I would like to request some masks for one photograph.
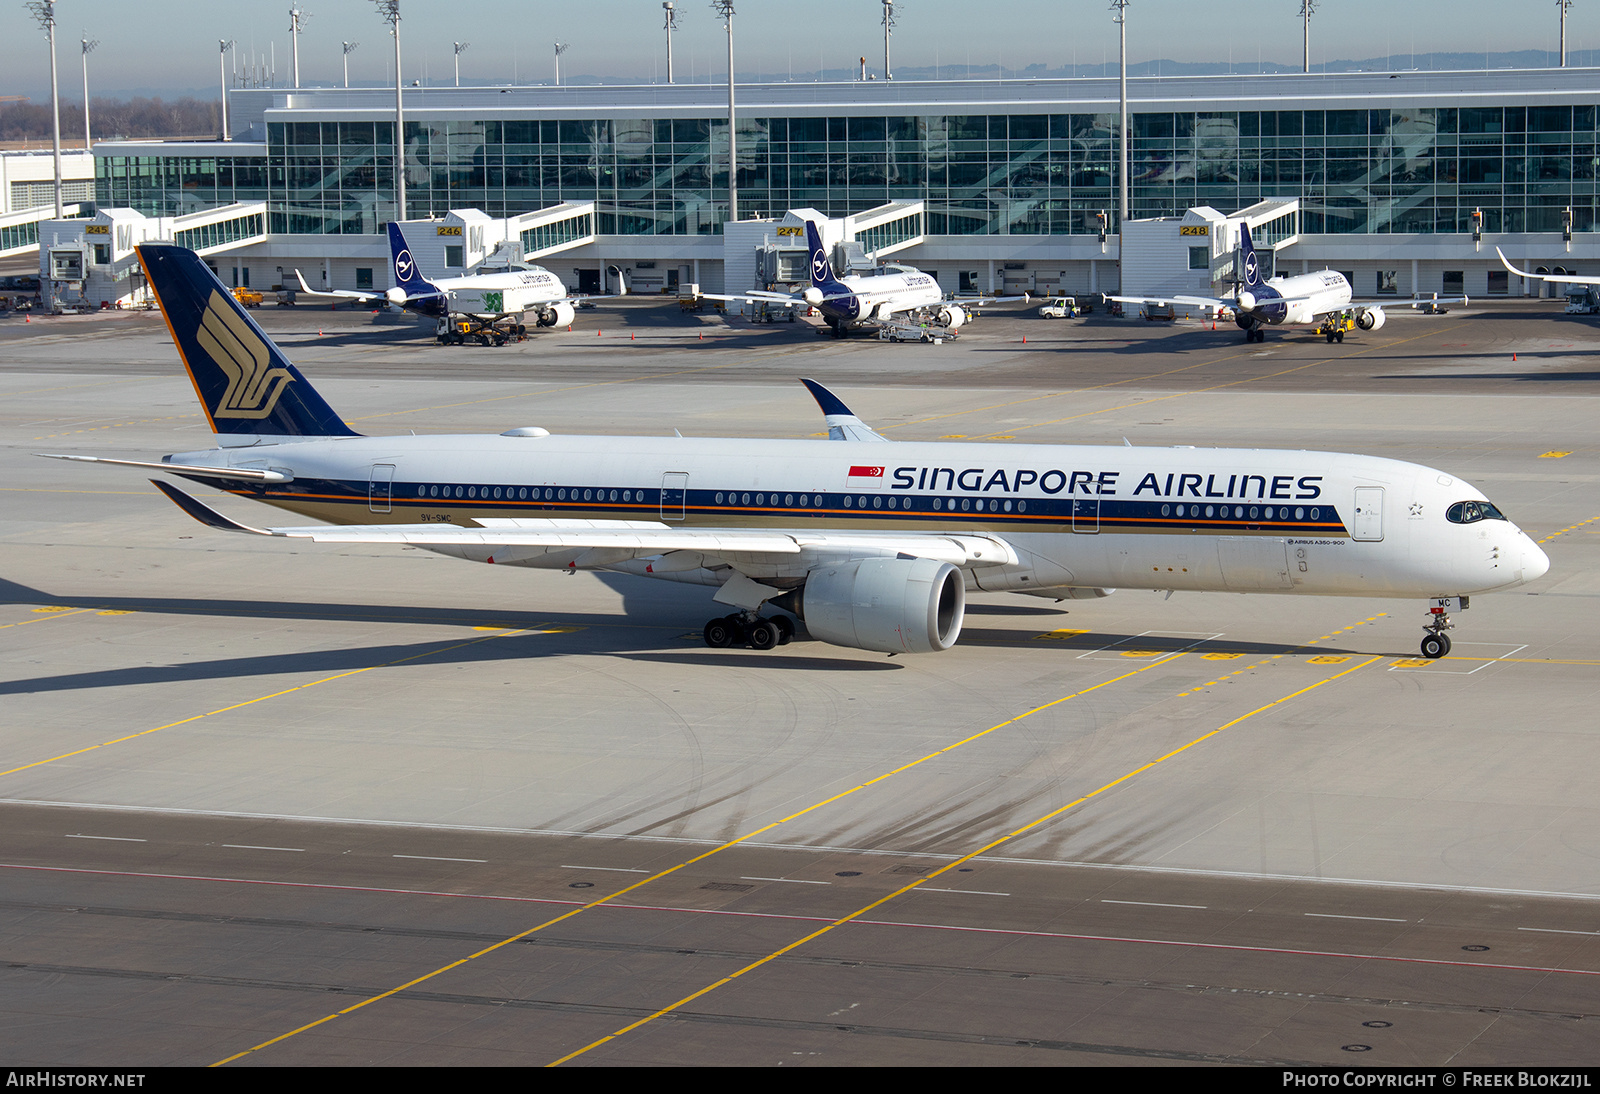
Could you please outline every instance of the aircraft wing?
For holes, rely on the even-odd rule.
[[[786,294],[753,291],[742,294],[725,294],[699,293],[701,297],[707,299],[790,307],[809,307],[808,303],[803,298]]]
[[[605,567],[632,559],[651,559],[680,551],[700,555],[705,566],[752,564],[784,566],[801,571],[828,560],[903,555],[934,559],[962,567],[1016,564],[1018,555],[1004,540],[986,535],[923,533],[856,533],[802,529],[687,528],[646,521],[593,521],[485,518],[475,527],[439,524],[325,525],[257,529],[234,521],[167,482],[151,480],[166,496],[197,521],[219,530],[332,543],[395,543],[450,553],[482,554],[502,548],[542,548],[551,553],[569,552],[585,566]]]
[[[1527,279],[1547,281],[1553,283],[1592,285],[1600,285],[1600,277],[1593,276],[1559,275],[1541,274],[1520,269],[1512,265],[1505,257],[1502,251],[1497,246],[1496,251],[1504,267],[1509,271]]]
[[[1152,295],[1148,296],[1121,296],[1107,294],[1105,300],[1128,304],[1142,305],[1147,304],[1178,305],[1201,307],[1238,309],[1238,301],[1233,299],[1181,295],[1167,296]]]
[[[302,273],[296,268],[295,275],[300,287],[299,292],[304,295],[315,297],[352,300],[367,303],[385,303],[386,299],[383,293],[376,293],[342,290],[313,290],[305,280]]]
[[[1400,299],[1352,301],[1341,310],[1352,308],[1382,308],[1386,310],[1401,308],[1421,308],[1433,305],[1452,304],[1467,306],[1470,302],[1469,297],[1462,295],[1458,296],[1416,299]],[[1600,283],[1600,279],[1595,279],[1589,283]]]

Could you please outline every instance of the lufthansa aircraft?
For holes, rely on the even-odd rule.
[[[910,266],[890,264],[873,274],[836,277],[814,222],[806,221],[810,269],[810,286],[799,295],[757,291],[740,294],[704,294],[707,298],[763,304],[772,307],[816,307],[836,337],[843,337],[855,330],[879,327],[897,318],[925,318],[953,331],[971,319],[968,311],[959,304],[945,300],[936,278]],[[1025,293],[1022,297],[993,298],[984,302],[994,304],[1029,299]]]
[[[731,611],[703,628],[708,645],[771,648],[793,634],[787,616],[762,616],[768,602],[804,619],[811,637],[847,647],[891,653],[948,650],[960,636],[967,590],[1019,592],[1061,599],[1102,597],[1114,588],[1414,598],[1431,602],[1421,652],[1435,658],[1450,650],[1448,611],[1466,607],[1468,595],[1519,586],[1548,571],[1545,553],[1471,485],[1436,469],[1368,456],[1298,451],[886,442],[828,390],[807,380],[829,427],[829,441],[557,436],[533,426],[493,435],[366,437],[351,431],[191,250],[149,243],[137,251],[217,438],[218,448],[168,455],[160,462],[61,457],[159,470],[329,523],[260,529],[236,523],[165,481],[155,484],[191,516],[215,529],[320,542],[407,544],[474,562],[568,570],[607,570],[709,586]]]
[[[537,265],[457,278],[430,280],[422,275],[398,226],[391,222],[388,226],[395,286],[381,294],[342,290],[311,290],[298,270],[296,275],[304,295],[386,304],[437,318],[437,342],[460,344],[469,340],[485,344],[502,344],[508,339],[524,335],[526,314],[533,313],[536,326],[546,327],[570,324],[574,317],[578,298],[571,297],[558,277]]]
[[[1236,324],[1245,331],[1247,342],[1265,342],[1266,325],[1314,326],[1330,343],[1341,342],[1350,324],[1364,331],[1376,331],[1386,323],[1385,308],[1402,307],[1416,308],[1441,303],[1469,303],[1467,296],[1407,301],[1352,301],[1352,288],[1343,274],[1332,269],[1288,277],[1261,278],[1259,257],[1254,250],[1248,226],[1241,223],[1241,275],[1237,296],[1231,299],[1181,295],[1164,297],[1107,297],[1125,303],[1168,303],[1233,310]]]

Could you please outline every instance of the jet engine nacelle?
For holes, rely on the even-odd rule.
[[[1386,321],[1386,313],[1380,308],[1362,309],[1355,317],[1355,321],[1358,328],[1364,331],[1375,331],[1382,328]]]
[[[545,307],[538,312],[537,325],[543,327],[570,325],[575,317],[575,309],[570,303],[560,302]]]
[[[967,313],[963,308],[953,305],[944,305],[938,311],[937,320],[940,324],[950,329],[956,329],[966,323],[969,317]]]
[[[407,298],[407,292],[402,288],[394,287],[385,291],[384,296],[387,303],[395,308],[399,308],[403,306]]]
[[[930,559],[881,558],[856,560],[814,570],[808,575],[799,604],[810,635],[836,645],[888,653],[936,652],[950,648],[958,640],[964,616],[965,590],[961,571],[949,563]]]

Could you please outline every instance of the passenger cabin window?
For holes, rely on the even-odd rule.
[[[1486,501],[1465,501],[1453,504],[1448,509],[1446,515],[1449,522],[1460,524],[1469,524],[1485,519],[1507,520],[1496,507]]]

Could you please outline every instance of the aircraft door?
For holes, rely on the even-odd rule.
[[[1072,502],[1072,516],[1073,532],[1078,533],[1097,534],[1099,530],[1100,499],[1097,497],[1074,498]]]
[[[663,474],[660,505],[660,514],[662,521],[670,520],[681,521],[685,519],[686,494],[689,477],[687,473],[669,472]]]
[[[1354,540],[1375,542],[1383,540],[1383,505],[1384,487],[1357,487],[1354,492],[1355,497],[1352,524],[1352,532]]]
[[[392,484],[395,468],[394,464],[373,464],[369,478],[369,511],[376,513],[389,513],[391,509]]]

